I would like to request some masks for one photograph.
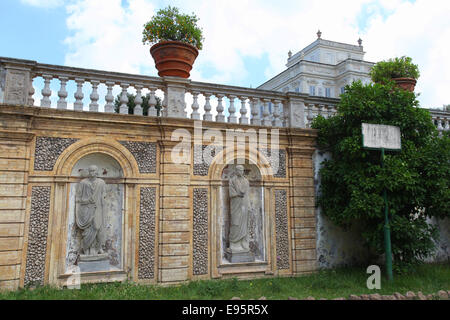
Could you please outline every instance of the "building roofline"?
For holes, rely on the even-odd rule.
[[[326,66],[330,66],[335,67],[339,66],[339,65],[347,62],[354,61],[361,62],[374,65],[375,63],[369,61],[356,59],[350,58],[346,58],[348,59],[344,60],[337,64],[330,64],[305,60],[304,59],[297,62],[283,71],[274,76],[257,87],[256,86],[257,89],[273,80],[277,77],[287,72],[292,68],[296,67],[298,65],[302,62],[321,65]]]
[[[331,44],[337,44],[339,48],[346,49],[352,51],[354,51],[360,53],[365,53],[363,50],[363,46],[356,45],[340,42],[318,38],[313,42],[296,53],[289,58],[287,64],[289,63],[289,60],[296,59],[299,55],[300,57],[301,53],[306,54],[310,52],[314,48],[318,46],[333,47]]]

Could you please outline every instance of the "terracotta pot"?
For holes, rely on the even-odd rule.
[[[414,92],[415,86],[417,81],[413,78],[392,78],[393,81],[395,81],[397,86],[405,90],[412,92]]]
[[[158,71],[158,75],[162,77],[165,76],[171,76],[185,78],[189,78],[192,67],[195,60],[198,55],[198,50],[193,46],[184,42],[174,41],[164,41],[154,45],[150,48],[150,52],[155,62],[155,66]]]

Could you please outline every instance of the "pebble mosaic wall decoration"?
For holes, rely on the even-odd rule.
[[[40,136],[36,138],[35,156],[34,165],[34,170],[39,171],[52,171],[56,162],[58,158],[65,149],[80,139],[69,138],[47,137]]]
[[[286,190],[275,190],[275,202],[276,236],[276,242],[277,264],[277,269],[289,269],[289,248],[288,225],[287,198],[287,194]]]
[[[50,205],[50,193],[51,187],[47,186],[33,186],[32,188],[30,217],[27,256],[25,274],[24,285],[27,286],[43,285],[44,283],[46,252],[47,242],[48,224]]]
[[[156,173],[156,143],[149,142],[129,141],[118,141],[131,152],[135,159],[138,165],[139,171],[141,173]]]
[[[140,209],[139,232],[139,251],[138,274],[139,279],[154,279],[154,267],[155,259],[154,254],[155,250],[155,214],[156,210],[155,205],[156,191],[156,187],[142,187],[140,190]]]
[[[200,145],[195,145],[194,148],[194,155],[193,174],[196,176],[207,176],[209,171],[210,163],[207,162],[210,162],[216,155],[216,151],[220,152],[223,148],[219,146],[215,147],[211,147],[211,150],[210,155],[211,159],[207,159],[210,161],[208,161],[204,158],[205,154],[205,149],[209,146],[207,145],[202,145],[200,149]]]
[[[271,149],[260,149],[259,151],[265,156],[267,157],[273,169],[273,170],[278,169],[273,176],[277,178],[285,178],[286,176],[286,151],[283,149],[277,149],[273,151],[278,152],[278,166],[277,166],[273,163],[274,159],[271,158]]]
[[[193,242],[193,274],[198,275],[207,274],[208,270],[208,189],[204,188],[194,188],[193,193],[193,233],[194,237]]]

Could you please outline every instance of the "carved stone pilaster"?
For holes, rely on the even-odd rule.
[[[5,84],[4,102],[9,104],[26,105],[28,100],[29,86],[30,81],[29,72],[23,71],[22,70],[8,69],[6,73]]]
[[[186,118],[187,114],[185,110],[186,106],[185,99],[186,87],[190,80],[180,78],[172,77],[163,77],[166,84],[166,95],[165,99],[167,102],[167,107],[163,111],[163,116],[168,117],[182,118]]]
[[[156,221],[155,223],[156,187],[142,187],[140,190],[140,205],[139,228],[139,250],[138,273],[138,279],[153,279],[155,274],[154,266],[155,264],[155,229]]]
[[[26,266],[25,273],[24,286],[37,285],[44,285],[44,279],[46,255],[48,224],[50,205],[50,192],[51,188],[48,186],[32,186],[30,221],[29,224],[28,242]]]
[[[288,127],[297,128],[305,128],[304,113],[305,105],[302,99],[293,96],[289,93],[287,94],[289,98],[287,104],[287,109],[288,113],[287,117],[289,122],[287,125]]]
[[[9,58],[0,58],[0,102],[8,104],[28,105],[29,93],[30,93],[31,75],[32,70],[36,63],[35,61],[13,59]]]
[[[198,275],[207,274],[208,270],[208,188],[193,188],[193,232],[194,236],[193,241],[193,274]]]

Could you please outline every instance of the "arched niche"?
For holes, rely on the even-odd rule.
[[[122,180],[124,173],[118,161],[109,155],[101,152],[96,152],[85,155],[76,162],[71,171],[72,182],[69,186],[68,213],[67,220],[67,236],[65,262],[65,273],[73,272],[76,269],[82,273],[102,271],[118,271],[123,270],[124,263],[123,240],[123,228],[124,198],[125,194]],[[98,169],[98,178],[104,181],[105,185],[103,197],[104,201],[104,216],[102,230],[104,233],[104,238],[102,247],[104,254],[99,258],[87,259],[81,244],[83,231],[77,225],[75,215],[79,205],[76,203],[77,197],[77,189],[82,181],[88,178],[88,169],[91,165],[95,165]]]
[[[259,263],[267,261],[266,239],[265,232],[265,214],[264,189],[260,170],[257,165],[246,159],[239,159],[224,166],[221,175],[221,185],[219,189],[219,207],[220,245],[221,259],[220,264],[230,264],[244,262],[254,262]],[[229,188],[230,180],[236,173],[236,166],[241,164],[244,168],[244,177],[248,180],[249,184],[248,199],[249,199],[248,222],[248,232],[250,253],[254,260],[245,258],[241,261],[237,259],[232,258],[229,252],[230,244],[229,238],[231,217],[230,206]]]

